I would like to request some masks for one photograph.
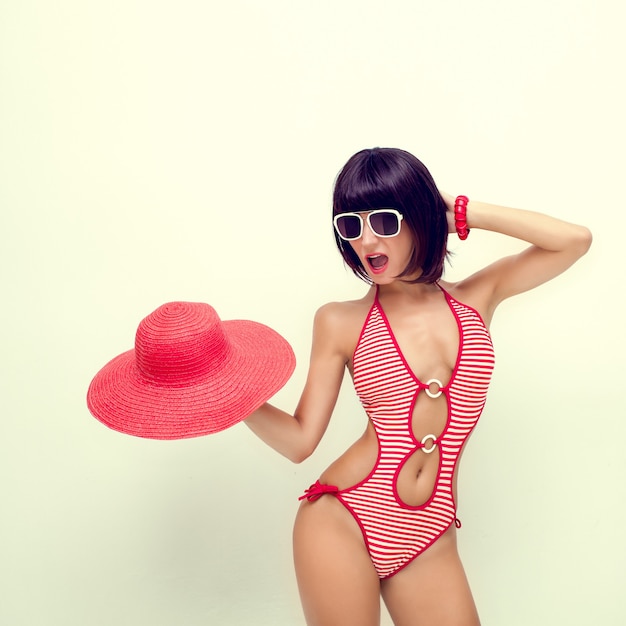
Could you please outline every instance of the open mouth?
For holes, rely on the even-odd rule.
[[[367,261],[371,269],[375,272],[379,272],[383,271],[387,264],[389,259],[386,255],[378,254],[376,255],[372,255],[367,257]]]

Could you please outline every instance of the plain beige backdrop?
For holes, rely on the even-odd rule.
[[[250,318],[271,325],[292,343],[299,362],[294,376],[274,402],[293,410],[306,376],[312,315],[323,302],[360,296],[365,286],[345,270],[334,247],[329,216],[332,181],[346,158],[361,148],[380,145],[406,148],[425,161],[442,189],[474,198],[543,211],[590,226],[596,239],[590,253],[564,277],[503,305],[492,326],[498,363],[487,408],[464,458],[460,504],[460,546],[484,626],[623,625],[626,621],[624,590],[625,461],[623,241],[626,236],[623,9],[617,0],[333,1],[4,0],[0,5],[0,244],[2,355],[0,375],[0,623],[7,626],[294,626],[303,624],[291,565],[290,532],[299,494],[366,425],[347,383],[326,438],[312,459],[296,467],[264,446],[242,425],[212,437],[176,442],[143,441],[110,431],[88,415],[84,398],[90,379],[110,358],[131,347],[139,320],[167,300],[211,302],[223,319]],[[450,240],[455,254],[446,278],[455,279],[500,256],[519,249],[519,243],[475,230],[466,243]]]

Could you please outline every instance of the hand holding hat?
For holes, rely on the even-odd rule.
[[[285,385],[295,368],[295,357],[288,342],[275,331],[260,323],[244,320],[221,321],[214,308],[205,303],[171,302],[161,306],[141,321],[136,333],[135,348],[114,358],[98,372],[90,384],[87,396],[88,409],[96,418],[112,429],[135,436],[156,439],[181,439],[219,432],[243,420]]]

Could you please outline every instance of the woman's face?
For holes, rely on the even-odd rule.
[[[380,285],[391,283],[403,272],[410,260],[415,246],[412,234],[404,219],[401,223],[398,235],[391,237],[381,237],[372,231],[366,219],[370,211],[359,212],[363,220],[363,228],[361,237],[349,242],[373,282]],[[411,279],[416,278],[422,272],[418,272],[415,276],[407,276],[402,279]]]

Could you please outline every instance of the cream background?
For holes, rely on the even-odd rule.
[[[624,235],[624,40],[619,1],[530,0],[524,3],[448,0],[437,2],[338,0],[260,2],[19,0],[0,4],[0,214],[2,291],[0,590],[0,623],[8,625],[294,625],[303,623],[291,568],[290,533],[298,495],[365,426],[362,415],[347,384],[327,436],[313,458],[296,467],[267,448],[242,425],[210,438],[156,443],[110,432],[90,416],[83,400],[90,379],[107,360],[131,347],[139,320],[167,300],[209,301],[224,319],[251,318],[276,328],[294,345],[299,367],[274,402],[293,410],[306,375],[312,314],[325,301],[359,296],[364,286],[343,269],[332,240],[329,217],[332,179],[352,152],[375,145],[403,146],[424,160],[442,188],[472,197],[545,211],[589,225],[596,236],[592,250],[575,268],[549,285],[504,304],[492,327],[499,362],[486,411],[463,462],[460,545],[484,625],[625,624],[623,526],[625,462],[623,247]],[[519,245],[475,230],[466,244],[452,243],[457,256],[446,277],[455,279]]]

